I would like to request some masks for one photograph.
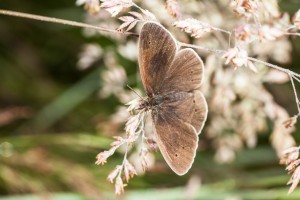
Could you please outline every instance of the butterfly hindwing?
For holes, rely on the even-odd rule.
[[[155,125],[156,141],[161,152],[164,158],[170,167],[176,174],[180,175],[184,175],[190,168],[194,160],[195,155],[198,144],[198,137],[194,128],[189,124],[184,122],[171,113],[166,112],[162,111],[152,111],[152,115],[153,121]]]
[[[198,90],[195,90],[191,92],[180,92],[181,96],[185,96],[178,100],[169,102],[167,101],[163,102],[160,106],[163,112],[172,113],[178,118],[183,121],[193,126],[198,134],[200,134],[206,120],[208,110],[206,101],[202,93]],[[171,96],[172,94],[168,95]]]
[[[199,134],[200,134],[204,125],[206,121],[208,112],[208,108],[207,103],[203,95],[199,90],[195,90],[194,92],[193,90],[193,100],[192,102],[193,108],[190,114],[192,116],[191,119],[190,123],[196,130],[198,135]]]

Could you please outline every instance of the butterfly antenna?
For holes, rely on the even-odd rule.
[[[131,90],[139,97],[143,100],[145,100],[141,95],[137,93],[134,89],[127,84],[127,87]]]

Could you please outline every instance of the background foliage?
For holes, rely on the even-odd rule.
[[[99,151],[108,148],[111,141],[110,135],[101,131],[109,118],[116,110],[120,102],[113,96],[103,99],[99,98],[98,92],[103,82],[100,75],[104,64],[102,60],[97,61],[93,66],[86,70],[80,70],[76,67],[79,53],[84,44],[93,42],[113,51],[117,51],[116,41],[109,37],[96,35],[92,37],[83,37],[82,29],[72,27],[4,16],[0,16],[0,195],[0,199],[31,199],[35,198],[72,199],[115,199],[113,192],[113,186],[105,180],[107,175],[122,158],[122,155],[114,155],[105,166],[101,167],[94,165],[95,157]],[[284,186],[288,179],[283,167],[279,165],[276,154],[268,142],[268,133],[259,135],[257,148],[251,149],[244,149],[239,152],[235,161],[229,164],[218,164],[213,160],[214,154],[213,150],[209,148],[200,150],[191,171],[186,176],[178,177],[168,168],[159,153],[155,155],[158,160],[154,168],[145,174],[134,178],[126,189],[125,199],[179,199],[195,197],[199,199],[300,199],[299,189],[287,197],[288,186]],[[0,8],[78,21],[84,21],[86,12],[81,7],[76,7],[72,1],[41,1],[31,0],[26,1],[8,0],[2,0]],[[289,83],[285,85],[267,85],[268,89],[273,93],[277,102],[290,111],[294,110],[294,100]],[[295,66],[294,71],[299,72],[300,38],[293,39],[293,61],[287,66]],[[127,74],[132,75],[136,73],[137,63],[127,59],[118,54],[118,60],[126,70]],[[293,13],[299,8],[299,2],[295,0],[279,1],[283,10]],[[294,135],[298,144],[300,140],[298,127]],[[204,138],[205,132],[200,135],[200,140]]]

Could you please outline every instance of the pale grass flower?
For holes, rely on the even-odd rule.
[[[298,184],[300,180],[300,166],[298,166],[293,173],[290,179],[287,184],[292,184],[288,192],[288,194],[292,193],[294,191]]]
[[[135,134],[136,131],[140,123],[140,114],[136,114],[138,115],[134,115],[130,117],[126,124],[125,129],[127,134],[131,135]]]
[[[128,106],[127,110],[128,112],[132,112],[134,110],[138,107],[139,104],[140,106],[141,100],[140,98],[135,98],[137,99],[134,99],[126,104]]]
[[[101,73],[101,77],[103,81],[103,85],[100,91],[100,97],[102,98],[106,98],[112,94],[118,96],[123,93],[124,89],[124,86],[127,80],[126,72],[124,68],[120,66],[114,66],[106,70]]]
[[[127,12],[130,14],[136,18],[136,19],[140,20],[144,20],[144,19],[143,15],[139,13],[134,11],[129,11],[131,12]]]
[[[236,47],[230,49],[221,57],[226,58],[226,60],[225,64],[226,64],[232,63],[234,66],[235,71],[237,68],[247,64],[248,59],[248,55],[247,51],[240,49]]]
[[[101,152],[97,155],[96,160],[97,158],[96,164],[98,165],[102,164],[100,165],[104,165],[107,161],[107,159],[110,155],[109,151],[103,151],[105,152]]]
[[[288,75],[285,73],[274,69],[270,69],[272,70],[269,70],[267,74],[263,77],[263,79],[265,82],[281,84],[286,82],[290,80]]]
[[[252,25],[246,24],[244,25],[240,25],[234,29],[235,37],[237,39],[240,41],[246,42],[246,43],[250,42],[254,40],[254,32],[251,26]]]
[[[105,125],[106,127],[106,125],[111,126],[109,127],[113,130],[114,130],[114,127],[111,127],[112,126],[116,126],[116,125],[120,126],[120,125],[124,126],[122,125],[127,121],[130,116],[130,115],[127,110],[127,107],[123,106],[118,106],[115,112],[115,113],[110,116],[109,123],[102,124]],[[112,133],[112,134],[116,131],[114,131],[110,133]]]
[[[256,1],[254,0],[233,0],[230,2],[230,6],[231,8],[238,16],[243,17],[250,18],[253,14],[256,15],[257,15],[258,10],[258,6]]]
[[[293,48],[292,44],[288,38],[286,37],[282,37],[277,40],[277,41],[274,45],[274,46],[273,52],[269,52],[272,54],[271,55],[270,59],[272,59],[276,62],[284,64],[289,64],[292,60],[292,54]]]
[[[132,0],[101,0],[102,4],[101,3],[101,8],[103,8],[110,13],[112,17],[114,17],[120,13],[124,8],[127,8],[133,6],[133,4]]]
[[[141,159],[141,166],[143,171],[146,171],[148,168],[148,158],[147,160],[148,149],[146,147],[142,147],[140,151],[139,155]]]
[[[152,153],[148,152],[148,153],[144,155],[142,155],[146,157],[142,157],[141,152],[140,154],[140,149],[131,154],[129,159],[130,161],[133,165],[137,173],[138,174],[140,175],[145,173],[145,169],[151,169],[155,164],[155,157]],[[145,162],[147,166],[146,168],[145,166]],[[140,145],[142,145],[141,143]]]
[[[155,140],[151,138],[147,138],[146,140],[147,146],[148,144],[148,149],[151,151],[158,151],[158,146]]]
[[[144,156],[141,160],[142,171],[143,169],[144,173],[148,168],[148,163],[146,158]]]
[[[114,137],[115,141],[111,143],[112,148],[113,147],[117,147],[123,144],[124,142],[124,138],[123,138],[119,136],[114,136],[113,139]]]
[[[100,59],[103,53],[103,51],[101,47],[97,44],[85,44],[82,51],[79,55],[79,59],[77,63],[77,65],[80,70],[84,70],[90,67],[97,61]]]
[[[137,138],[138,140],[139,135],[134,133],[129,133],[128,131],[127,135],[128,137],[126,141],[128,142],[126,143],[132,144],[132,143],[136,142]]]
[[[280,161],[280,164],[282,164],[286,165],[286,169],[290,175],[291,174],[292,174],[290,179],[287,184],[292,184],[288,192],[288,194],[292,193],[294,191],[298,184],[300,180],[300,168],[299,149],[300,147],[290,147],[283,152],[283,155]]]
[[[117,30],[121,31],[127,27],[126,31],[128,31],[134,28],[136,25],[140,20],[140,19],[135,18],[131,16],[123,16],[119,18],[122,21],[124,22],[119,26]],[[134,13],[134,16],[138,16],[138,17],[140,16],[135,13],[137,12],[128,12],[130,13]]]
[[[175,27],[179,28],[187,33],[191,34],[192,37],[199,38],[203,36],[204,34],[212,31],[215,30],[210,24],[202,22],[198,20],[192,18],[188,18],[188,19],[177,21],[173,24]]]
[[[295,14],[293,18],[293,23],[296,28],[300,30],[300,8]]]
[[[294,127],[294,126],[297,122],[298,115],[296,115],[294,116],[283,122],[283,123],[285,127],[286,128],[290,128]]]
[[[138,46],[136,42],[132,41],[128,41],[126,44],[122,45],[121,44],[118,48],[118,51],[121,55],[130,60],[135,61],[137,60],[138,56]],[[134,98],[129,98],[132,99]]]
[[[125,28],[126,27],[128,27],[126,31],[127,31],[133,28],[135,26],[131,27],[133,26],[128,26],[134,23],[135,24],[138,22],[131,16],[123,16],[119,18],[120,20],[124,22],[124,23],[119,26],[117,30],[121,30]]]
[[[295,160],[291,162],[290,161],[290,165],[289,163],[288,166],[286,168],[287,171],[292,172],[293,172],[300,163],[300,159],[296,159],[298,160]]]
[[[274,127],[271,136],[271,142],[273,146],[276,151],[279,158],[281,158],[280,162],[281,164],[285,164],[288,163],[287,160],[288,156],[284,156],[287,158],[284,158],[283,153],[285,150],[291,147],[296,145],[296,143],[294,139],[291,134],[293,131],[293,129],[286,129],[282,124],[282,117],[278,117],[277,114],[276,107],[272,109],[275,109],[274,118],[272,119],[274,122]]]
[[[76,0],[75,4],[78,6],[80,6],[86,3],[87,0]]]
[[[261,40],[270,40],[272,41],[277,39],[278,38],[283,36],[284,34],[284,32],[280,29],[276,27],[268,25],[264,25],[259,29],[258,34]]]
[[[169,14],[175,18],[180,18],[181,14],[180,11],[180,7],[177,0],[167,0],[166,3],[166,8]]]
[[[118,195],[122,194],[123,192],[124,194],[124,188],[126,185],[125,183],[124,185],[122,179],[119,175],[116,179],[115,186],[115,193]]]
[[[115,151],[115,148],[111,148],[110,150],[101,152],[97,155],[96,159],[97,159],[95,164],[100,165],[100,164],[103,165],[107,162],[107,158],[111,156]]]
[[[281,164],[283,164],[287,165],[291,163],[291,162],[296,160],[297,158],[298,160],[299,154],[299,147],[291,147],[287,149],[282,152],[282,157],[280,161]]]
[[[292,45],[289,39],[283,36],[283,37],[278,38],[275,40],[265,40],[262,42],[256,42],[254,46],[254,43],[251,48],[251,54],[254,55],[259,55],[260,59],[266,60],[271,59],[277,62],[278,63],[287,64],[291,62],[292,58],[291,54],[292,52]]]
[[[231,147],[224,145],[218,148],[214,158],[215,158],[216,161],[220,163],[230,163],[234,160],[235,156],[235,152],[234,151]]]
[[[94,14],[94,15],[99,13],[100,9],[100,4],[99,0],[77,0],[76,3],[77,7],[78,6],[84,5],[84,9],[88,11],[90,14]]]
[[[117,165],[115,169],[108,175],[107,180],[112,183],[113,183],[115,178],[120,174],[122,169],[122,165]]]
[[[263,13],[261,14],[265,15],[268,15],[274,18],[279,18],[281,14],[278,3],[278,0],[261,0],[259,1],[263,4],[259,6],[263,8]]]
[[[124,173],[126,181],[128,182],[130,178],[131,178],[135,175],[137,175],[137,173],[135,169],[131,163],[126,159],[124,162]]]
[[[217,149],[214,159],[219,163],[228,163],[232,162],[235,158],[235,151],[239,150],[243,147],[242,138],[238,135],[227,135],[227,134],[223,136],[219,137],[216,143]]]
[[[226,59],[226,60],[225,64],[229,64],[229,63],[233,64],[235,70],[239,67],[243,66],[248,67],[254,72],[257,72],[257,70],[255,66],[252,62],[248,60],[248,55],[247,51],[240,49],[236,47],[230,49],[225,53],[224,53],[222,57]]]
[[[157,20],[154,14],[147,10],[143,9],[141,10],[142,12],[145,16],[145,20],[156,21]]]

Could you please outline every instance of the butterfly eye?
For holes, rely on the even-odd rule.
[[[178,157],[178,154],[175,154],[176,157]]]

